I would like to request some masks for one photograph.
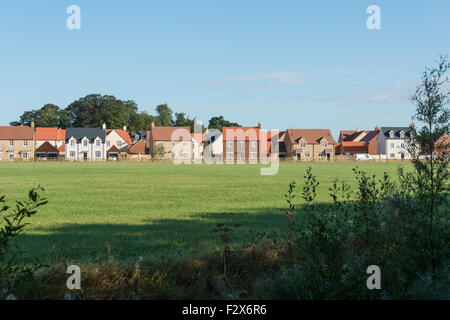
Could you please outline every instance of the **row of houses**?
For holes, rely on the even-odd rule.
[[[129,132],[125,126],[121,129],[108,129],[105,124],[100,128],[70,128],[66,129],[34,127],[33,123],[29,126],[8,126],[0,127],[0,160],[11,161],[18,159],[27,160],[37,158],[45,159],[52,158],[61,158],[74,161],[100,161],[123,158],[132,159],[153,158],[163,160],[194,162],[200,161],[249,162],[270,158],[290,159],[299,161],[316,160],[332,160],[336,157],[354,158],[361,155],[368,157],[375,156],[382,156],[387,159],[410,159],[407,149],[407,142],[410,138],[410,127],[376,127],[372,130],[342,130],[336,143],[329,129],[289,129],[282,131],[266,131],[261,129],[261,123],[253,127],[224,127],[222,131],[206,129],[205,133],[191,133],[189,127],[176,127],[152,126],[151,130],[144,132]]]

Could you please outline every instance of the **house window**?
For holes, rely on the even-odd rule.
[[[257,152],[250,152],[250,158],[255,159],[257,158]]]
[[[23,146],[26,147],[28,146],[28,141],[23,141]]]
[[[96,158],[100,158],[101,156],[101,152],[99,151],[97,151],[95,152]]]
[[[216,137],[215,136],[211,136],[211,137],[210,141],[213,142],[214,142]]]
[[[96,140],[96,146],[99,147],[100,145],[100,140]]]
[[[107,147],[110,147],[110,141],[107,141]]]
[[[251,147],[254,148],[258,147],[257,146],[257,142],[256,141],[252,141],[251,143]]]
[[[22,158],[25,159],[29,159],[29,152],[22,152]]]
[[[75,152],[74,151],[70,151],[70,153],[69,151],[70,157],[75,157]]]
[[[391,148],[394,148],[394,143],[392,143],[390,144]]]
[[[88,141],[86,140],[83,141],[83,146],[87,146],[88,145]]]
[[[245,145],[245,141],[240,141],[240,146],[242,149]]]
[[[70,142],[70,146],[73,147],[74,147],[75,143],[72,139]]]
[[[0,161],[2,158],[2,151],[0,151]]]
[[[405,148],[405,144],[403,143],[401,143],[401,148]]]
[[[304,148],[306,147],[306,143],[305,142],[301,142],[300,145],[303,149]]]
[[[171,146],[174,147],[175,146],[175,142],[171,142]]]
[[[325,147],[323,148],[327,147],[327,143],[326,142],[322,142],[322,147]]]
[[[232,141],[228,141],[227,144],[228,147],[231,148],[233,147],[233,142]]]
[[[163,158],[164,156],[164,152],[160,152],[159,154],[158,152],[158,156],[159,158]]]
[[[188,155],[188,153],[183,152],[182,155],[182,157],[186,159],[186,158],[190,157]]]
[[[10,147],[14,147],[14,141],[10,141],[9,144]]]
[[[305,157],[308,158],[310,157],[310,154],[309,153],[305,153]]]
[[[120,147],[122,146],[122,141],[117,141],[117,146]]]
[[[392,152],[390,155],[391,158],[394,158],[395,156],[394,152],[393,154]]]
[[[320,152],[318,155],[319,158],[322,158],[322,154]]]
[[[227,158],[229,159],[233,158],[234,154],[233,152],[227,152]]]
[[[163,147],[164,146],[163,142],[159,142],[159,147]],[[173,145],[172,144],[172,146],[173,146]]]
[[[183,141],[182,145],[183,147],[187,147],[188,145],[189,144],[185,141]]]

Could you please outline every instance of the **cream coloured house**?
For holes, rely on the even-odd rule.
[[[34,130],[32,127],[22,126],[0,126],[0,161],[27,160],[34,158]]]

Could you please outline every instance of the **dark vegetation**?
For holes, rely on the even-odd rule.
[[[65,129],[71,127],[101,127],[104,122],[108,128],[121,128],[125,125],[129,131],[133,132],[150,130],[153,121],[156,126],[188,126],[194,133],[194,128],[197,124],[196,118],[191,118],[182,112],[174,114],[171,108],[166,104],[162,104],[155,107],[156,115],[151,115],[144,111],[139,111],[136,103],[132,100],[121,100],[111,95],[90,94],[71,103],[66,108],[62,108],[53,104],[47,104],[40,108],[24,112],[18,121],[9,122],[13,126],[25,125],[30,126],[33,120],[36,127],[57,127]],[[225,120],[222,116],[214,116],[209,121],[208,128],[213,128],[221,130],[223,126],[239,126],[239,124]],[[203,126],[198,126],[200,127],[204,130]]]

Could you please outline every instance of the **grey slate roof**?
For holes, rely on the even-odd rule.
[[[79,142],[85,137],[89,139],[90,142],[93,142],[95,138],[99,137],[102,141],[104,143],[105,143],[106,137],[106,130],[99,128],[67,128],[66,130],[66,134],[65,141],[68,142],[68,140],[72,137],[73,137]]]
[[[386,139],[401,139],[400,134],[400,133],[403,129],[405,135],[403,136],[406,138],[410,138],[410,128],[408,127],[381,127],[380,129],[381,133],[385,136]],[[390,131],[392,130],[394,134],[393,138],[390,138]]]

